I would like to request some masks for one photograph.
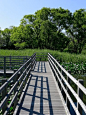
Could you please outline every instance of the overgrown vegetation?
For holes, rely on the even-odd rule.
[[[26,49],[22,50],[0,50],[1,54],[0,52],[0,56],[11,56],[9,55],[14,56],[29,56],[33,55],[33,53],[37,52],[39,54],[42,52],[47,53],[48,53],[48,52],[54,56],[61,65],[64,65],[64,68],[67,70],[71,70],[72,75],[73,74],[77,74],[82,75],[86,73],[86,55],[82,54],[72,54],[65,52],[61,52],[54,50],[50,50],[44,49],[46,50],[42,49],[43,50],[37,49]]]

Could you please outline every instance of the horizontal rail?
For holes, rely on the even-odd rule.
[[[69,73],[59,64],[55,58],[53,58],[49,53],[49,57],[50,55],[51,57],[61,69],[63,72],[64,70],[64,72],[76,85],[82,90],[85,95],[86,95],[86,88],[82,85]]]
[[[77,115],[80,115],[78,111],[77,110],[77,109],[70,96],[67,92],[67,91],[64,86],[59,77],[56,71],[54,70],[55,73],[58,78],[59,81],[63,89],[67,95],[67,97],[71,103],[71,104],[73,107]],[[54,69],[53,65],[50,63],[53,69]]]
[[[48,53],[44,52],[36,52],[36,61],[47,61],[48,60],[47,56],[48,58]]]
[[[48,53],[48,60],[51,66],[51,67],[55,74],[58,80],[61,85],[61,86],[64,91],[66,95],[66,98],[69,99],[70,102],[77,115],[79,115],[80,114],[78,110],[78,107],[75,106],[69,94],[68,93],[67,89],[69,89],[76,99],[78,104],[80,104],[80,105],[86,114],[86,106],[83,102],[78,95],[70,85],[63,75],[62,76],[62,71],[65,73],[69,80],[70,78],[71,82],[72,80],[74,84],[75,83],[80,90],[81,88],[81,90],[86,96],[86,88],[82,85],[78,82],[80,81],[78,81],[64,69],[57,61],[53,56]],[[67,84],[66,85],[66,86],[65,88],[63,83]],[[60,69],[61,70],[58,69],[59,67]]]
[[[22,64],[26,62],[30,57],[31,56],[0,56],[0,69],[3,69],[4,70],[4,74],[6,74],[6,69],[13,69],[11,70],[17,69],[21,66],[19,65]]]

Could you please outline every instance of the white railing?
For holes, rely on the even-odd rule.
[[[58,82],[58,84],[61,84],[59,85],[62,93],[63,90],[64,92],[66,96],[66,97],[65,101],[67,106],[69,106],[69,104],[71,104],[76,114],[78,115],[82,114],[82,109],[85,113],[86,115],[86,106],[83,101],[83,93],[86,97],[86,88],[79,82],[84,82],[81,80],[77,80],[69,73],[61,66],[53,56],[48,53],[48,60],[52,70]],[[77,94],[76,92],[72,87],[70,84],[71,80],[77,87]],[[74,97],[77,101],[77,106],[75,105],[72,98],[71,99],[70,91]],[[63,72],[66,76],[66,79],[63,74]]]

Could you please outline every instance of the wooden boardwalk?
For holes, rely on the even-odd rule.
[[[56,81],[53,75],[50,67],[48,62],[37,62],[35,67],[34,71],[31,72],[32,76],[31,74],[31,79],[26,92],[25,95],[23,102],[19,110],[19,115],[67,115],[67,113],[63,102],[60,95],[59,90],[57,86]]]
[[[6,74],[13,74],[15,72],[12,70],[8,70],[10,69],[6,70]],[[2,69],[0,69],[0,74],[4,74],[4,70]]]

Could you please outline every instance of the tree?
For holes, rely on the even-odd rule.
[[[21,25],[18,27],[14,27],[14,28],[11,34],[11,42],[14,44],[15,48],[19,49],[28,48],[32,48],[32,39],[33,31],[31,27],[29,26],[31,25],[26,24],[28,25],[23,26],[25,25]]]
[[[40,44],[41,46],[39,47],[43,48],[54,49],[56,48],[54,47],[56,43],[55,44],[56,35],[57,29],[56,31],[56,26],[49,21],[50,20],[46,20],[42,22],[40,29],[40,38],[39,36],[40,41],[38,41],[42,43]]]
[[[73,22],[69,29],[68,28],[68,33],[70,33],[72,42],[73,42],[74,46],[75,53],[81,53],[82,50],[86,42],[86,10],[84,9],[78,9],[80,10],[76,10],[73,14]]]
[[[3,48],[4,47],[6,48],[9,49],[11,45],[10,38],[11,34],[11,30],[7,28],[3,30],[2,33],[2,38],[4,42]]]
[[[49,20],[50,14],[50,8],[43,7],[42,9],[37,11],[36,13],[35,11],[35,15],[36,19],[40,19],[44,21],[47,20]]]
[[[21,49],[25,47],[25,44],[24,39],[22,35],[23,35],[23,28],[24,30],[23,24],[22,26],[16,27],[14,27],[12,32],[11,35],[11,42],[14,44],[15,48],[19,49],[20,48]]]
[[[73,14],[74,18],[74,24],[73,28],[75,33],[75,36],[77,40],[78,46],[78,51],[80,54],[82,50],[84,45],[85,45],[86,41],[86,10],[85,9],[81,9],[77,11]]]
[[[63,30],[67,30],[72,23],[72,13],[68,10],[62,9],[61,7],[58,9],[59,8],[55,9],[56,8],[51,9],[51,22],[55,24],[57,28],[57,31],[62,32]]]
[[[68,45],[70,41],[70,37],[69,39],[66,35],[65,37],[65,34],[57,32],[57,50],[60,50],[62,52]]]
[[[0,30],[0,48],[4,47],[5,40],[3,39],[2,34],[2,30]]]

